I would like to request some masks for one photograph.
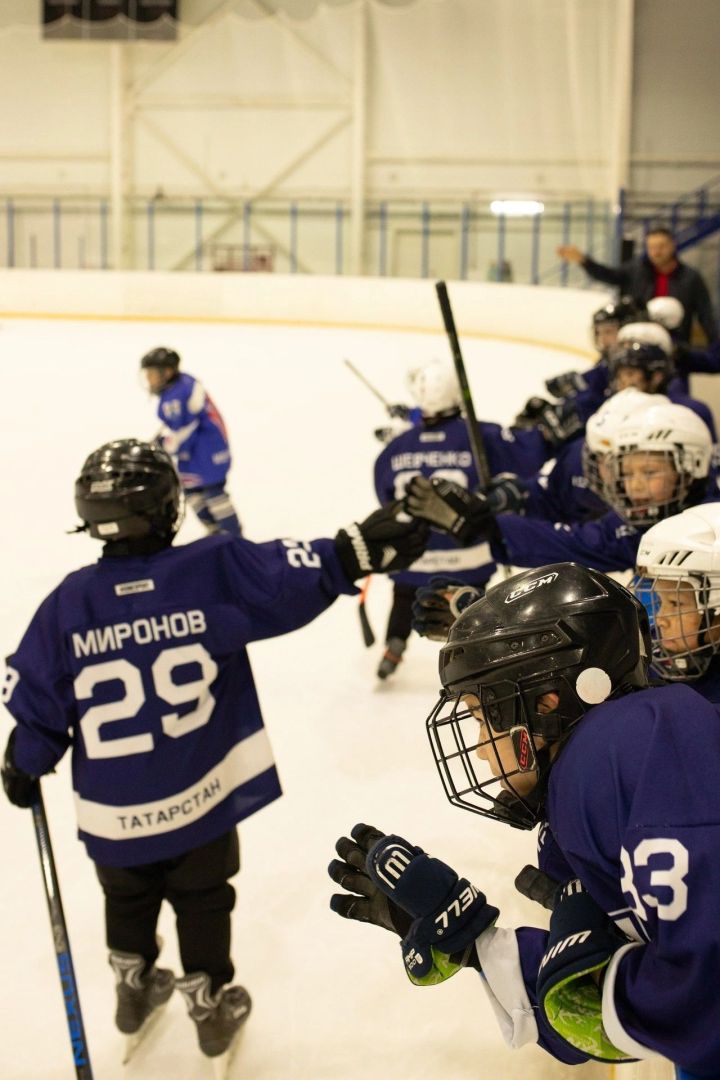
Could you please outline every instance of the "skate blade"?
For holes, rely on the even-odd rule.
[[[245,1028],[244,1023],[238,1030],[232,1042],[228,1048],[223,1054],[210,1059],[212,1065],[213,1075],[213,1080],[227,1080],[237,1054],[243,1035]]]
[[[153,1033],[167,1006],[167,1002],[155,1009],[137,1032],[126,1037],[122,1064],[126,1065],[136,1053],[141,1045],[145,1043],[150,1035]]]

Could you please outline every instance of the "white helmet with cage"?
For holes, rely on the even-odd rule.
[[[720,501],[692,507],[653,526],[642,538],[637,555],[637,572],[631,587],[648,611],[653,642],[652,666],[662,678],[669,681],[699,678],[705,673],[713,657],[720,649]]]
[[[677,298],[669,296],[651,298],[647,303],[647,312],[650,319],[670,331],[680,326],[684,318],[685,312],[684,306]]]
[[[448,360],[433,359],[427,363],[410,371],[407,377],[409,390],[424,416],[429,417],[452,412],[460,408],[461,394],[459,382],[453,364]]]
[[[655,404],[633,412],[617,426],[614,436],[615,447],[607,457],[609,478],[604,487],[603,498],[630,524],[647,527],[684,509],[687,505],[700,500],[705,492],[712,454],[711,435],[705,423],[688,407],[671,403]]]
[[[660,403],[669,403],[669,399],[664,395],[646,393],[634,387],[627,387],[608,398],[603,404],[587,421],[582,455],[583,473],[591,491],[603,499],[604,471],[603,464],[606,455],[613,450],[616,430],[633,412]]]
[[[625,342],[638,342],[644,344],[659,346],[667,356],[671,356],[674,350],[673,342],[667,330],[656,322],[632,322],[624,325],[619,329],[617,341],[619,345]]]

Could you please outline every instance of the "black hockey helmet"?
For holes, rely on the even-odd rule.
[[[143,356],[141,360],[141,369],[154,368],[164,368],[168,367],[177,370],[180,365],[180,359],[179,355],[175,350],[164,347],[157,347],[152,349]]]
[[[75,483],[75,506],[86,530],[95,538],[107,541],[131,540],[154,536],[171,541],[181,523],[183,502],[179,479],[171,459],[163,449],[131,438],[112,441],[95,450],[86,460]]]
[[[637,303],[631,296],[622,296],[618,300],[609,303],[596,310],[593,315],[593,327],[595,328],[604,323],[613,322],[620,326],[628,322],[641,321],[645,315],[644,305]]]
[[[532,828],[541,816],[548,776],[557,747],[593,705],[648,685],[650,642],[647,611],[629,591],[603,573],[572,563],[558,563],[523,572],[494,587],[459,615],[440,654],[441,696],[427,723],[432,750],[447,796],[453,804],[521,828]],[[493,775],[483,780],[478,775],[477,749],[491,762]],[[547,706],[546,694],[557,694],[557,706]]]
[[[653,391],[663,393],[675,371],[673,359],[658,345],[635,340],[620,343],[609,350],[607,358],[609,383],[611,387],[616,379],[620,368],[627,367],[642,371],[648,380],[657,373],[661,376],[653,386]]]

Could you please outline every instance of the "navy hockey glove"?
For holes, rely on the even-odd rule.
[[[496,921],[500,911],[487,903],[485,896],[466,879],[460,879],[454,870],[441,861],[430,857],[420,848],[395,835],[385,835],[378,838],[367,853],[366,870],[372,882],[399,908],[408,913],[412,921],[401,942],[404,963],[409,979],[417,985],[434,985],[452,976],[464,966],[478,966],[475,944],[478,937]]]
[[[428,526],[409,517],[404,512],[403,501],[397,501],[375,511],[361,523],[353,523],[337,533],[334,543],[338,557],[350,581],[355,581],[372,573],[389,573],[406,568],[423,553],[428,540]]]
[[[596,1058],[609,1061],[630,1060],[609,1041],[602,1025],[602,996],[600,986],[602,974],[614,953],[626,940],[620,935],[612,921],[587,893],[578,879],[573,879],[559,889],[551,918],[546,952],[540,965],[537,983],[537,997],[539,1005],[552,1028],[571,1045]]]
[[[521,513],[528,496],[528,489],[525,483],[516,474],[507,472],[495,475],[491,480],[486,495],[489,507],[494,515],[507,512]]]
[[[4,756],[3,764],[0,770],[3,788],[8,799],[13,804],[22,808],[29,808],[37,795],[39,788],[39,782],[37,778],[26,773],[15,765],[13,753],[16,733],[14,728],[9,737]]]
[[[412,628],[419,634],[432,640],[445,642],[450,628],[460,613],[470,604],[481,598],[484,590],[450,578],[434,575],[427,584],[416,591],[412,607]]]
[[[547,390],[553,397],[560,398],[566,398],[587,389],[587,381],[580,372],[570,371],[551,378],[545,381],[545,386]]]
[[[366,858],[371,847],[384,836],[379,830],[364,824],[356,824],[352,830],[351,837],[341,837],[334,847],[341,860],[334,860],[327,866],[330,878],[344,889],[346,893],[331,895],[330,908],[344,918],[375,924],[393,932],[402,938],[409,931],[412,921],[411,916],[385,895],[370,878],[366,869]]]
[[[515,419],[514,426],[529,429],[537,427],[545,440],[553,450],[584,431],[584,425],[572,401],[568,400],[553,404],[540,397],[532,397],[526,404],[523,410]]]
[[[487,498],[481,494],[473,494],[453,481],[436,478],[431,480],[416,474],[407,486],[405,503],[408,511],[413,517],[423,519],[440,531],[450,534],[462,545],[467,545],[474,541],[488,538],[495,528],[493,514]]]

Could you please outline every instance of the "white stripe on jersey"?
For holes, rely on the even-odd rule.
[[[449,573],[460,571],[476,569],[493,562],[490,547],[487,542],[467,548],[436,549],[427,551],[409,567],[407,571],[437,574],[444,572]]]
[[[189,412],[196,415],[201,412],[205,405],[206,395],[204,388],[198,380],[195,380],[194,386],[188,399],[187,406]]]
[[[76,810],[78,825],[82,831],[107,840],[132,840],[167,833],[195,822],[211,811],[233,792],[274,765],[273,753],[266,731],[261,729],[235,745],[226,757],[188,788],[159,800],[143,804],[116,806],[90,801],[75,794]]]

